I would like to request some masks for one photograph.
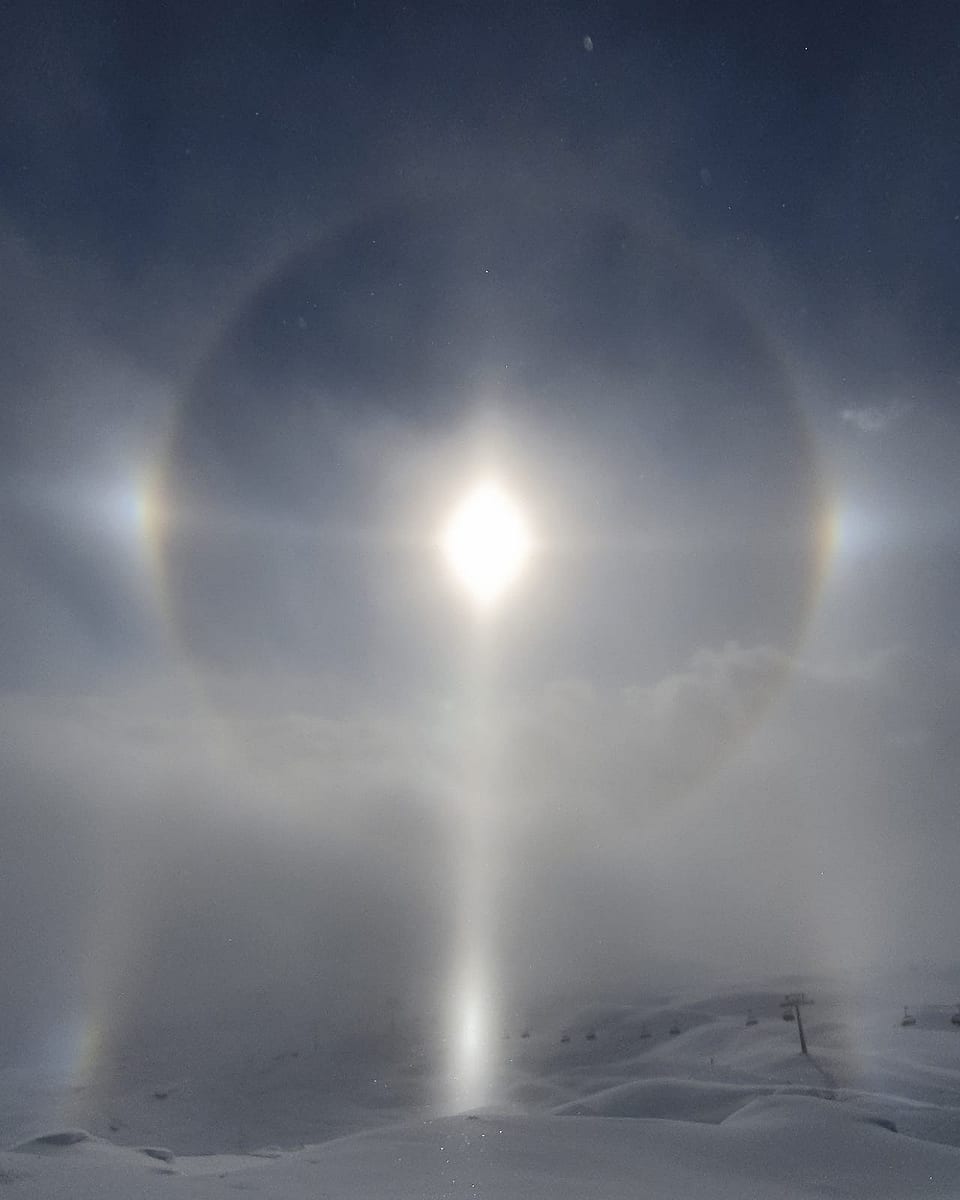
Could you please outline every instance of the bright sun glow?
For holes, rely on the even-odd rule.
[[[531,540],[529,530],[523,515],[507,494],[495,483],[487,482],[476,486],[456,509],[443,530],[441,544],[444,555],[457,579],[463,584],[478,607],[485,610],[491,608],[520,573],[531,551]]]

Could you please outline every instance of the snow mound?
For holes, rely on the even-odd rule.
[[[775,1093],[757,1097],[730,1114],[723,1124],[741,1126],[760,1125],[767,1130],[777,1127],[801,1124],[812,1113],[822,1116],[824,1110],[810,1106],[831,1103],[836,1106],[830,1117],[833,1123],[842,1125],[849,1122],[873,1125],[891,1132],[897,1132],[895,1122],[856,1101],[827,1101],[811,1095],[787,1091],[779,1091]]]
[[[553,1115],[670,1119],[717,1124],[756,1098],[758,1089],[745,1085],[705,1082],[675,1078],[658,1078],[622,1084],[554,1108]]]

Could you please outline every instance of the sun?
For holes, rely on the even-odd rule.
[[[479,610],[489,612],[521,573],[530,555],[532,544],[528,524],[519,507],[497,483],[487,480],[476,485],[458,505],[443,528],[440,543],[443,554],[455,577],[464,587]]]

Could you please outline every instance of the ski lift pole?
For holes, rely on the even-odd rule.
[[[809,1003],[804,993],[786,995],[781,1003],[782,1008],[792,1010],[796,1020],[802,1053],[808,1055],[808,1049],[802,1022],[801,1009],[802,1005]]]
[[[797,1025],[801,1047],[801,1051],[804,1055],[808,1055],[808,1050],[800,1010],[800,1004],[795,1006]]]

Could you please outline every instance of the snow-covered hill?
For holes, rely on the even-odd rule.
[[[562,1200],[566,1197],[813,1198],[960,1197],[960,1033],[945,1007],[920,1007],[918,1025],[904,1028],[896,1004],[819,993],[804,1013],[811,1055],[800,1056],[795,1023],[781,1020],[778,992],[736,990],[713,996],[687,995],[643,1003],[556,1010],[506,1033],[498,1048],[503,1101],[495,1110],[444,1116],[427,1113],[426,1054],[396,1043],[381,1059],[381,1075],[373,1061],[304,1047],[237,1070],[207,1062],[204,1076],[164,1085],[112,1076],[112,1084],[53,1098],[54,1083],[13,1071],[3,1075],[0,1183],[4,1199],[223,1196],[241,1191],[270,1200],[445,1196]],[[105,1137],[71,1133],[65,1114],[86,1111],[85,1124]],[[190,1156],[197,1143],[220,1154]],[[255,1150],[268,1142],[280,1142],[286,1149]]]

